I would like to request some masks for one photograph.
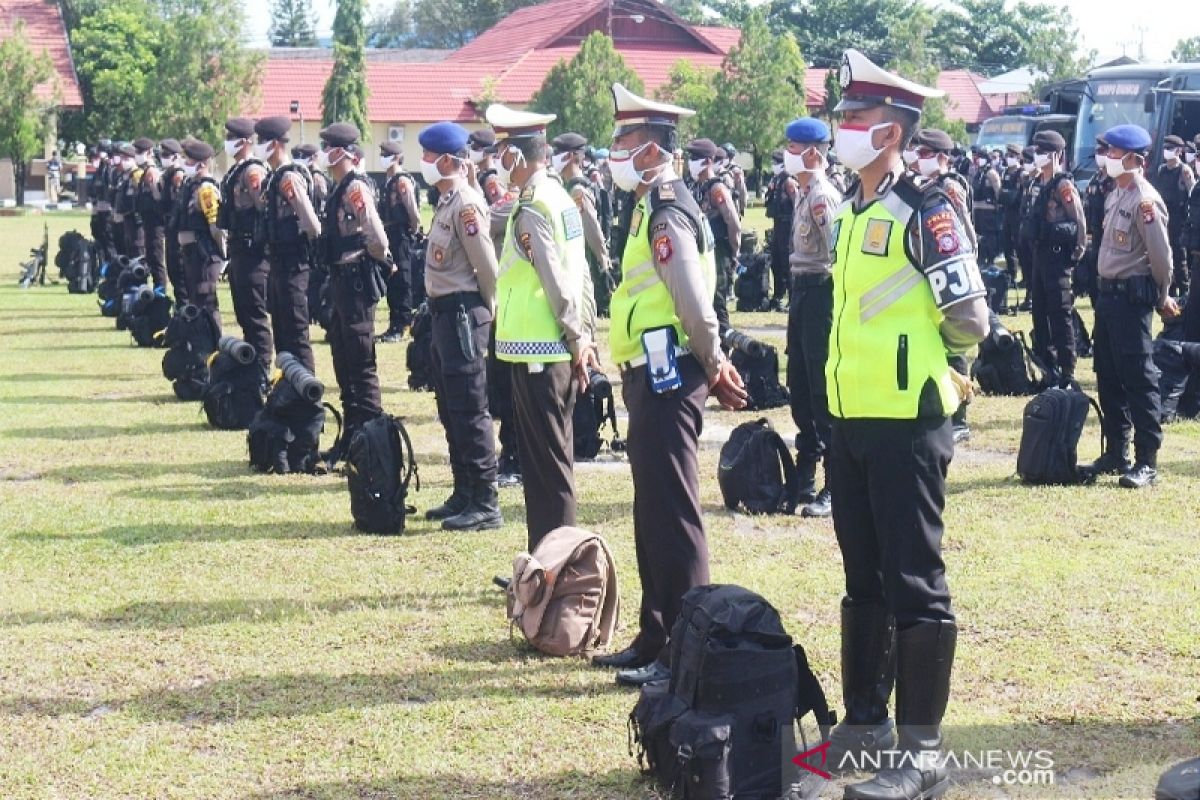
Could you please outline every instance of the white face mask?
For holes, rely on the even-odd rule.
[[[1193,163],[1196,159],[1196,152],[1185,152],[1184,158],[1186,163]]]
[[[614,153],[620,153],[620,151],[609,152],[609,167],[614,184],[623,191],[633,191],[644,181],[644,175],[649,169],[639,171],[634,164],[634,158],[649,146],[649,141],[627,152],[624,158],[614,158]]]
[[[917,162],[917,167],[920,174],[925,177],[932,177],[940,172],[940,162],[936,155],[929,158],[919,158]]]
[[[553,169],[557,172],[561,173],[567,164],[571,159],[572,154],[568,152],[558,154],[554,154],[551,159]]]
[[[471,163],[478,164],[482,162],[486,154],[481,150],[471,148],[469,151],[469,156]]]
[[[804,162],[805,157],[814,150],[811,147],[798,154],[793,153],[789,150],[785,150],[784,155],[785,163],[784,161],[785,169],[788,173],[793,175],[806,174],[816,174],[824,172],[826,168],[826,162],[823,155],[817,165],[811,168],[807,167]]]
[[[192,178],[196,176],[199,164],[191,164],[185,162],[182,167],[182,171],[186,178]]]
[[[381,156],[381,165],[385,171],[390,169],[396,162],[396,156],[392,155],[386,156]]]
[[[693,180],[699,180],[701,174],[705,168],[705,159],[689,159],[687,163],[688,171]]]
[[[1105,169],[1110,178],[1117,178],[1130,171],[1124,168],[1123,159],[1113,158],[1105,158]]]
[[[1163,154],[1164,158],[1168,161],[1174,161],[1178,159],[1178,155],[1179,151],[1173,148],[1167,148],[1163,150]]]
[[[424,180],[428,185],[432,186],[445,179],[438,168],[437,161],[441,159],[440,155],[434,162],[430,162],[423,160],[420,162],[421,174]]]
[[[517,164],[526,161],[522,152],[516,148],[510,146],[507,151],[514,153],[512,166],[507,168],[504,165],[504,151],[495,161],[495,166],[497,173],[497,177],[503,186],[508,187],[511,183],[511,175],[512,169],[516,168]]]
[[[263,161],[268,160],[270,156],[273,142],[269,141],[257,143],[253,146],[253,154],[256,159]]]
[[[138,153],[135,157],[135,163],[138,165],[145,165],[147,162],[149,156],[145,153]]]
[[[1100,153],[1096,153],[1094,156],[1098,172],[1099,171],[1105,171],[1107,158],[1104,154]]]
[[[910,167],[918,161],[918,156],[916,150],[906,149],[902,152],[902,157],[905,165]]]
[[[312,163],[312,159],[303,157],[297,157],[293,159],[295,163],[307,167],[311,167]]]
[[[1034,155],[1035,164],[1038,169],[1043,169],[1051,163],[1052,157],[1050,154],[1043,154],[1039,153]]]
[[[224,150],[229,157],[236,157],[237,152],[241,149],[244,140],[238,139],[236,140],[226,140],[224,143]]]
[[[1018,158],[1014,157],[1007,157],[1005,162],[1007,167],[1011,169],[1012,168],[1019,166],[1020,163]]]
[[[1034,174],[1037,170],[1037,165],[1032,162],[1027,162],[1022,165],[1023,171],[1027,174]]]
[[[854,128],[843,126],[839,129],[834,150],[839,160],[849,169],[858,171],[872,164],[884,150],[875,147],[872,142],[874,131],[885,129],[894,123],[878,123],[867,129]]]
[[[772,168],[772,174],[777,175],[782,174],[785,168],[783,164],[779,163],[773,163]]]
[[[129,157],[125,157],[122,161],[122,167],[127,171],[133,171],[136,167],[134,158]]]

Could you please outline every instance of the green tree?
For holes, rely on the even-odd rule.
[[[1200,61],[1200,36],[1195,36],[1178,40],[1171,53],[1171,61],[1176,62],[1195,62]]]
[[[369,138],[365,57],[365,36],[363,0],[339,0],[333,26],[335,59],[333,69],[324,89],[322,101],[324,125],[336,121],[346,121],[357,125],[364,139]]]
[[[273,47],[314,47],[318,44],[313,21],[313,13],[310,0],[271,0],[271,19],[268,34]]]
[[[894,48],[883,21],[900,17],[916,4],[916,0],[770,0],[758,8],[764,13],[769,27],[776,32],[790,31],[807,59],[814,65],[824,67],[839,67],[844,49],[856,48],[874,59],[880,59]],[[737,9],[718,4],[716,8],[724,13],[740,14]],[[743,5],[742,20],[750,12],[744,0],[732,0]]]
[[[829,69],[826,73],[824,84],[825,95],[823,105],[823,112],[827,119],[832,120],[834,115],[834,110],[840,101],[842,94],[842,89],[839,76],[839,71],[834,69]]]
[[[419,0],[413,8],[414,29],[413,46],[454,49],[462,46],[515,10],[539,3],[545,0]]]
[[[685,21],[694,24],[705,24],[708,19],[705,4],[699,0],[663,0],[663,5]]]
[[[613,82],[620,82],[632,91],[640,94],[644,88],[639,77],[628,67],[608,36],[597,30],[584,39],[579,51],[570,61],[560,61],[547,75],[542,85],[530,102],[530,107],[544,113],[557,113],[557,119],[552,127],[557,132],[575,131],[596,143],[606,142],[613,129],[613,106],[609,88]]]
[[[143,0],[115,0],[82,17],[72,37],[73,53],[84,103],[81,124],[64,126],[64,132],[81,140],[102,136],[133,138],[144,123],[143,110],[153,90],[161,45],[161,29],[151,7]]]
[[[377,7],[373,13],[367,27],[367,44],[372,47],[381,48],[396,48],[408,46],[414,37],[413,5],[411,0],[396,0],[391,6]]]
[[[763,156],[771,151],[783,137],[783,130],[789,120],[806,113],[804,82],[805,65],[800,49],[791,33],[773,34],[768,28],[764,13],[756,10],[746,19],[739,44],[729,51],[715,80],[716,98],[707,128],[709,135],[719,141],[728,141],[753,153],[755,172],[761,170]]]
[[[719,70],[709,67],[697,67],[689,59],[681,59],[673,65],[667,82],[658,88],[655,95],[657,99],[697,111],[696,116],[679,119],[678,132],[681,142],[700,136],[702,131],[709,130],[709,124],[716,95],[716,77]]]
[[[893,21],[890,30],[892,38],[896,45],[896,52],[887,66],[897,74],[925,86],[935,87],[941,67],[929,45],[929,40],[936,22],[934,13],[924,6],[915,6],[902,18]],[[958,142],[967,141],[966,125],[960,120],[952,120],[948,115],[947,101],[942,97],[925,101],[921,123],[923,127],[942,129]]]
[[[24,185],[29,161],[42,151],[53,104],[38,93],[38,87],[50,81],[54,74],[52,61],[45,52],[35,53],[30,46],[23,21],[17,20],[10,34],[0,41],[0,74],[5,75],[0,85],[0,156],[11,159],[14,170],[17,204],[24,204]]]

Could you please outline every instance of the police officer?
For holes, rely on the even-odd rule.
[[[701,138],[690,141],[685,148],[688,172],[694,183],[694,196],[707,219],[714,236],[717,277],[717,288],[713,300],[722,339],[729,328],[728,300],[741,239],[741,221],[735,206],[732,189],[717,172],[716,163],[719,157],[719,148],[709,139]]]
[[[185,275],[178,237],[180,222],[179,200],[185,178],[183,168],[183,152],[181,144],[173,138],[166,138],[159,143],[163,167],[159,181],[159,202],[158,215],[163,227],[164,261],[166,274],[171,285],[176,307],[181,307],[189,302]]]
[[[316,162],[319,149],[315,144],[308,143],[292,148],[291,153],[294,163],[306,167],[313,181],[313,206],[318,215],[322,215],[325,203],[332,189],[331,182],[328,175],[322,170]]]
[[[421,170],[425,183],[438,192],[438,201],[428,237],[425,271],[426,292],[432,316],[433,340],[432,346],[433,374],[438,413],[446,435],[455,490],[443,504],[427,511],[426,519],[441,520],[444,530],[475,530],[497,528],[503,523],[496,486],[495,437],[488,409],[485,360],[495,304],[498,266],[495,251],[488,236],[489,215],[485,199],[467,183],[468,132],[459,125],[442,121],[424,129],[418,137],[423,151]]]
[[[1087,229],[1081,198],[1064,163],[1065,139],[1056,131],[1044,130],[1034,134],[1033,141],[1038,176],[1030,187],[1026,223],[1029,227],[1034,268],[1032,304],[1034,328],[1034,348],[1051,371],[1051,376],[1061,387],[1073,383],[1076,357],[1072,316],[1073,306],[1072,269],[1086,251]]]
[[[498,425],[500,448],[497,464],[497,482],[500,487],[521,485],[522,479],[519,446],[513,394],[512,363],[497,359],[495,351],[495,325],[490,338],[486,370],[489,412]],[[489,231],[498,261],[502,257],[509,219],[518,199],[518,193],[510,185],[497,201],[489,206]],[[489,139],[494,147],[495,138],[493,132]]]
[[[1184,236],[1184,242],[1189,262],[1189,277],[1193,276],[1200,265],[1200,180],[1189,193],[1187,220]],[[1200,282],[1189,279],[1189,291],[1183,313],[1183,329],[1185,341],[1193,342],[1200,341]],[[1196,148],[1200,146],[1200,135],[1197,135],[1192,147],[1193,167]]]
[[[944,95],[885,72],[855,50],[846,51],[840,76],[843,89],[837,147],[841,159],[861,180],[833,218],[834,317],[826,375],[833,423],[829,462],[834,524],[846,574],[846,595],[842,602],[842,682],[847,714],[834,731],[828,755],[836,769],[847,753],[898,747],[904,757],[868,781],[847,786],[844,797],[854,800],[940,797],[949,786],[940,755],[940,725],[948,700],[957,633],[941,552],[946,473],[953,452],[949,416],[969,392],[969,382],[947,365],[946,353],[967,351],[988,332],[984,286],[957,209],[936,182],[917,184],[903,177],[901,150],[917,126],[925,99]],[[886,713],[894,673],[898,735]]]
[[[1020,287],[1024,282],[1024,275],[1018,281],[1017,245],[1023,172],[1021,164],[1021,148],[1013,143],[1006,147],[1004,168],[1001,174],[1001,185],[998,204],[1002,218],[1001,235],[1001,246],[1010,283],[1013,287]]]
[[[380,146],[381,161],[385,169],[386,178],[379,201],[379,214],[384,224],[391,252],[396,261],[397,268],[388,280],[387,297],[389,312],[389,327],[378,339],[383,342],[396,342],[401,340],[404,332],[412,323],[414,301],[412,288],[411,253],[413,238],[420,229],[419,200],[415,183],[403,168],[403,148],[399,143],[388,141]]]
[[[224,232],[217,224],[221,199],[219,186],[210,174],[210,163],[214,153],[213,148],[205,142],[193,139],[183,143],[184,161],[182,168],[185,179],[179,201],[181,210],[178,233],[188,297],[192,304],[210,313],[220,330],[217,290],[220,272],[226,256]]]
[[[165,296],[168,283],[168,275],[165,263],[165,241],[164,220],[162,212],[162,172],[155,160],[154,153],[155,143],[149,138],[143,137],[134,141],[136,173],[135,196],[136,223],[138,227],[137,236],[155,287]]]
[[[1115,184],[1114,179],[1107,174],[1106,167],[1107,144],[1102,136],[1097,138],[1094,154],[1096,171],[1085,188],[1083,196],[1084,211],[1088,234],[1088,249],[1086,255],[1077,268],[1077,285],[1091,298],[1094,309],[1097,301],[1096,290],[1096,273],[1099,251],[1103,236],[1106,202]]]
[[[553,151],[552,165],[581,214],[590,278],[594,291],[593,305],[598,316],[608,316],[608,306],[611,289],[615,287],[615,277],[611,275],[611,267],[607,240],[598,209],[600,199],[597,187],[591,179],[584,174],[584,154],[588,144],[587,139],[578,133],[568,132],[554,138],[551,145]]]
[[[584,221],[574,198],[548,173],[545,128],[557,115],[516,111],[494,103],[485,112],[498,140],[497,167],[520,197],[509,218],[498,280],[495,344],[497,358],[512,365],[512,386],[522,470],[529,552],[553,529],[576,522],[573,421],[577,391],[586,391],[589,370],[599,367],[594,341],[595,308],[586,251]]]
[[[273,346],[267,299],[269,269],[262,242],[255,240],[256,226],[262,191],[269,172],[261,160],[253,157],[254,121],[240,117],[227,120],[224,147],[227,155],[234,162],[221,181],[222,197],[220,225],[228,233],[228,276],[235,315],[245,340],[255,347],[265,379],[271,368]]]
[[[678,118],[695,114],[691,110],[638,97],[619,84],[613,85],[617,122],[609,161],[614,183],[635,201],[622,256],[623,277],[611,300],[610,353],[621,369],[623,399],[629,414],[628,453],[634,487],[634,537],[642,594],[638,635],[624,651],[594,658],[596,665],[618,668],[617,682],[634,686],[669,676],[669,670],[658,659],[680,610],[682,597],[689,589],[709,582],[709,560],[699,493],[698,442],[706,397],[713,393],[724,408],[735,409],[745,406],[746,393],[737,372],[722,353],[712,298],[716,282],[712,235],[705,216],[671,167]],[[716,147],[704,147],[707,171]]]
[[[733,192],[733,197],[739,216],[744,216],[748,194],[744,171],[736,162],[737,150],[732,143],[727,142],[719,148],[721,157],[718,171],[721,176],[726,179]]]
[[[92,236],[105,260],[111,259],[115,254],[111,234],[112,206],[107,193],[109,174],[113,168],[110,160],[111,142],[102,138],[97,144],[93,161],[93,170],[88,193],[92,203],[92,215],[90,221],[90,229]]]
[[[1094,337],[1094,360],[1107,446],[1105,453],[1092,467],[1099,474],[1121,474],[1120,486],[1140,489],[1156,481],[1157,453],[1162,443],[1161,412],[1156,368],[1152,356],[1152,311],[1157,309],[1165,320],[1180,313],[1170,294],[1172,282],[1172,259],[1166,203],[1143,174],[1151,144],[1150,134],[1140,126],[1126,124],[1109,129],[1103,136],[1109,147],[1105,157],[1107,174],[1117,181],[1107,204],[1104,232],[1098,259],[1098,291]],[[1135,461],[1128,461],[1128,437],[1131,426],[1134,432]]]
[[[141,175],[136,163],[136,149],[130,144],[121,144],[117,150],[119,170],[116,174],[112,189],[113,203],[113,225],[119,253],[129,258],[134,258],[142,255],[140,232],[136,214],[136,200],[137,180]]]
[[[1170,243],[1174,260],[1172,296],[1186,296],[1188,289],[1188,279],[1186,257],[1186,250],[1183,246],[1182,236],[1187,220],[1188,197],[1196,182],[1195,175],[1191,167],[1184,163],[1184,141],[1179,135],[1169,135],[1164,139],[1162,154],[1163,159],[1151,181],[1166,205],[1169,218]]]
[[[826,153],[829,149],[830,133],[827,124],[814,117],[803,117],[790,122],[785,129],[787,147],[783,154],[785,174],[791,176],[795,186],[793,226],[790,232],[791,253],[789,260],[792,287],[787,330],[787,380],[791,401],[791,415],[797,427],[796,446],[803,516],[826,517],[832,512],[828,482],[818,493],[816,483],[817,464],[827,457],[831,431],[824,371],[833,311],[830,238],[833,217],[843,197],[825,177]]]
[[[473,131],[469,134],[468,148],[471,167],[468,168],[468,180],[471,186],[483,196],[489,207],[501,201],[509,186],[500,180],[494,161],[496,139],[495,133],[490,129],[484,128]]]
[[[989,267],[993,264],[999,249],[998,239],[1001,226],[999,203],[1002,183],[999,173],[984,154],[977,162],[978,166],[970,182],[974,201],[973,206],[973,222],[978,242],[978,262],[980,267]]]
[[[288,139],[291,123],[287,117],[266,117],[255,124],[255,156],[267,164],[271,171],[260,197],[263,241],[269,265],[267,297],[275,346],[278,352],[292,354],[311,372],[315,372],[315,363],[309,340],[310,318],[307,293],[312,261],[311,252],[321,232],[321,223],[312,203],[312,183],[307,168],[290,161]]]
[[[770,250],[773,289],[771,305],[772,310],[783,311],[783,301],[790,284],[789,256],[792,248],[792,225],[797,186],[796,179],[786,171],[784,163],[784,149],[777,149],[772,154],[772,176],[767,187],[765,199],[765,214],[772,222]]]
[[[106,175],[106,182],[104,188],[104,195],[112,209],[112,214],[108,216],[109,230],[108,237],[112,244],[113,251],[116,255],[128,257],[125,241],[123,217],[119,217],[117,212],[119,189],[125,173],[125,155],[122,151],[122,147],[128,147],[125,143],[113,142],[110,149],[110,168]]]

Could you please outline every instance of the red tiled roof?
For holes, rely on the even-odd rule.
[[[938,74],[937,87],[947,93],[946,102],[946,114],[950,120],[960,120],[967,124],[978,124],[984,120],[996,115],[997,111],[993,109],[986,98],[980,93],[978,85],[987,79],[982,75],[965,70],[948,70]]]
[[[26,35],[32,48],[48,53],[53,62],[57,78],[60,108],[81,109],[83,104],[64,23],[57,3],[44,0],[0,0],[0,36],[8,37],[17,19],[24,21]],[[56,87],[51,82],[38,87],[38,96],[43,99],[52,99]]]
[[[549,0],[549,2],[523,8],[511,14],[448,57],[447,61],[503,62],[517,58],[526,51],[545,46],[605,5],[607,0]]]
[[[716,26],[692,26],[694,31],[723,52],[727,52],[740,42],[741,30],[736,28]]]

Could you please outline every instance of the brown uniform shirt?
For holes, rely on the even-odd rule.
[[[1047,198],[1045,217],[1045,222],[1052,224],[1065,221],[1072,220],[1077,223],[1077,239],[1074,257],[1079,259],[1086,250],[1087,240],[1086,221],[1081,198],[1072,180],[1068,178],[1059,181],[1055,196]],[[1043,179],[1041,189],[1045,191],[1048,181]]]
[[[610,264],[608,247],[598,215],[593,194],[580,184],[570,189],[570,194],[581,214],[586,245],[602,272],[608,272]]]
[[[321,223],[310,199],[308,189],[302,177],[296,171],[288,171],[279,180],[279,192],[284,201],[277,204],[277,219],[286,219],[293,216],[297,218],[301,229],[311,241],[316,239],[321,234]],[[262,209],[267,210],[267,199],[264,191],[262,201]]]
[[[489,235],[490,214],[483,197],[462,178],[441,194],[428,237],[426,256],[426,292],[429,297],[435,298],[459,292],[480,292],[488,306],[494,308],[495,292],[498,268],[496,251]]]
[[[234,207],[239,210],[255,207],[261,207],[261,197],[269,172],[266,166],[259,164],[252,164],[243,170],[233,188]]]
[[[722,180],[711,186],[709,190],[709,200],[712,207],[716,209],[725,222],[728,230],[729,242],[735,256],[739,250],[741,238],[741,221],[733,201],[732,192]]]
[[[366,253],[378,261],[387,261],[390,257],[386,234],[376,208],[373,194],[366,182],[370,179],[353,172],[350,182],[341,198],[341,207],[338,211],[336,219],[339,236],[350,236],[360,231],[364,236]],[[363,257],[364,251],[359,250],[346,253],[338,262],[343,264],[357,262]]]
[[[416,233],[420,227],[420,215],[417,191],[415,183],[409,175],[401,173],[391,185],[391,201],[403,206],[408,214],[409,224],[409,232]]]
[[[810,175],[807,187],[796,184],[792,225],[792,251],[789,257],[790,271],[792,275],[830,275],[832,270],[831,231],[833,217],[842,199],[841,193],[821,174]]]
[[[1106,200],[1103,236],[1098,254],[1097,273],[1101,278],[1119,280],[1141,275],[1152,275],[1159,289],[1159,305],[1166,301],[1172,281],[1172,254],[1168,231],[1168,218],[1166,206],[1158,192],[1143,175],[1137,175],[1128,188],[1113,187]]]

